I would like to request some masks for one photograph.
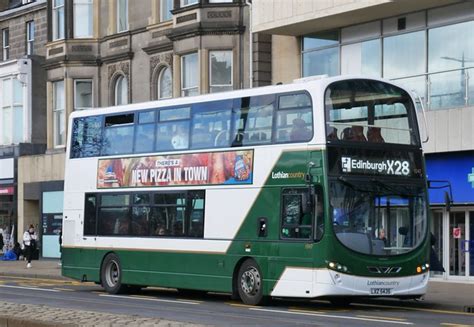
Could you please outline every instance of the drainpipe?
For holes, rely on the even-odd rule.
[[[249,7],[249,24],[248,28],[249,34],[249,88],[253,88],[253,38],[252,17],[252,0],[245,0],[245,4]]]

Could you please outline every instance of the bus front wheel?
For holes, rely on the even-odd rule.
[[[119,257],[115,254],[111,253],[106,256],[102,265],[101,272],[101,279],[103,288],[110,294],[116,294],[125,293],[127,290],[127,286],[122,284],[122,272]]]
[[[263,299],[263,278],[260,270],[257,263],[252,259],[247,259],[241,266],[239,270],[238,275],[237,286],[239,295],[242,301],[243,302],[248,305],[257,305],[262,303]]]

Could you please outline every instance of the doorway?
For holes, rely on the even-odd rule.
[[[449,275],[452,276],[466,276],[466,254],[464,250],[464,241],[466,238],[466,216],[464,211],[459,212],[449,212]]]
[[[446,271],[444,273],[432,271],[430,275],[435,278],[442,278],[450,280],[474,281],[474,210],[471,208],[451,208],[450,212],[440,209],[434,209],[431,213],[432,220],[430,229],[436,241],[433,247],[437,256]]]

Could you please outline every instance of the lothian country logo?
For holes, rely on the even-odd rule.
[[[471,183],[473,189],[474,187],[474,166],[472,169],[472,173],[471,173],[467,175],[468,177],[468,183]]]

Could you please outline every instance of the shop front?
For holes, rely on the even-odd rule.
[[[6,245],[10,245],[10,240],[11,230],[16,223],[15,214],[16,201],[15,196],[16,192],[15,191],[15,162],[14,158],[0,158],[0,228],[4,238],[4,242]]]
[[[432,212],[431,231],[437,240],[433,247],[446,272],[432,272],[432,277],[448,280],[474,282],[474,151],[463,152],[431,154],[426,156],[428,179],[435,181],[448,181],[452,189],[452,203],[448,209],[445,205],[445,192],[450,189],[431,189],[430,194],[431,214]],[[448,184],[444,182],[436,182],[432,185]]]

